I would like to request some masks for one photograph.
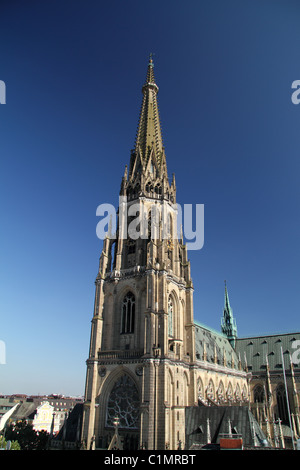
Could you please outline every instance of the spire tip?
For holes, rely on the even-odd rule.
[[[153,59],[153,57],[155,54],[151,52],[149,55],[149,65],[150,65],[154,66]]]

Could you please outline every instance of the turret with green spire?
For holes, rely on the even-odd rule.
[[[230,305],[228,292],[227,289],[226,280],[225,282],[225,300],[224,304],[223,315],[221,325],[222,333],[226,335],[228,338],[233,348],[235,348],[235,346],[237,335],[237,328],[235,319],[234,319],[232,310]]]

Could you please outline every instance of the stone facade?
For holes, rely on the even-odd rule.
[[[114,433],[114,419],[119,419],[119,434],[122,440],[124,449],[176,449],[185,447],[185,408],[199,404],[230,403],[246,404],[249,397],[249,374],[244,370],[226,334],[215,334],[194,322],[193,307],[193,286],[186,247],[181,236],[177,237],[176,187],[174,174],[171,184],[168,178],[165,152],[162,141],[157,102],[158,87],[155,83],[152,58],[150,59],[143,91],[143,98],[135,146],[131,153],[129,169],[125,168],[124,176],[121,183],[117,230],[115,235],[110,230],[104,241],[96,281],[95,304],[92,321],[90,347],[87,369],[82,438],[88,447],[107,448]],[[137,207],[140,215],[138,237],[125,236],[135,224]]]

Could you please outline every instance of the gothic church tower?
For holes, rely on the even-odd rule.
[[[114,431],[114,422],[117,417],[119,421],[118,431],[125,449],[177,449],[185,440],[185,407],[197,404],[197,395],[192,368],[195,360],[195,342],[193,312],[193,288],[186,248],[181,237],[177,235],[176,187],[174,174],[171,183],[168,178],[165,150],[163,145],[157,99],[158,87],[155,81],[153,60],[150,56],[145,83],[142,89],[143,97],[135,145],[121,183],[117,230],[115,234],[109,233],[104,241],[96,281],[95,303],[91,331],[90,347],[87,368],[83,426],[83,437],[89,449],[93,442],[95,447],[107,448]]]

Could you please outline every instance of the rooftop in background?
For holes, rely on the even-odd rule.
[[[4,395],[0,395],[0,403],[8,402],[6,403],[28,402],[32,402],[38,404],[44,401],[49,401],[57,403],[65,403],[69,405],[71,403],[79,403],[83,402],[83,397],[72,397],[54,394],[48,395],[34,395],[18,394],[6,395],[2,394]]]

